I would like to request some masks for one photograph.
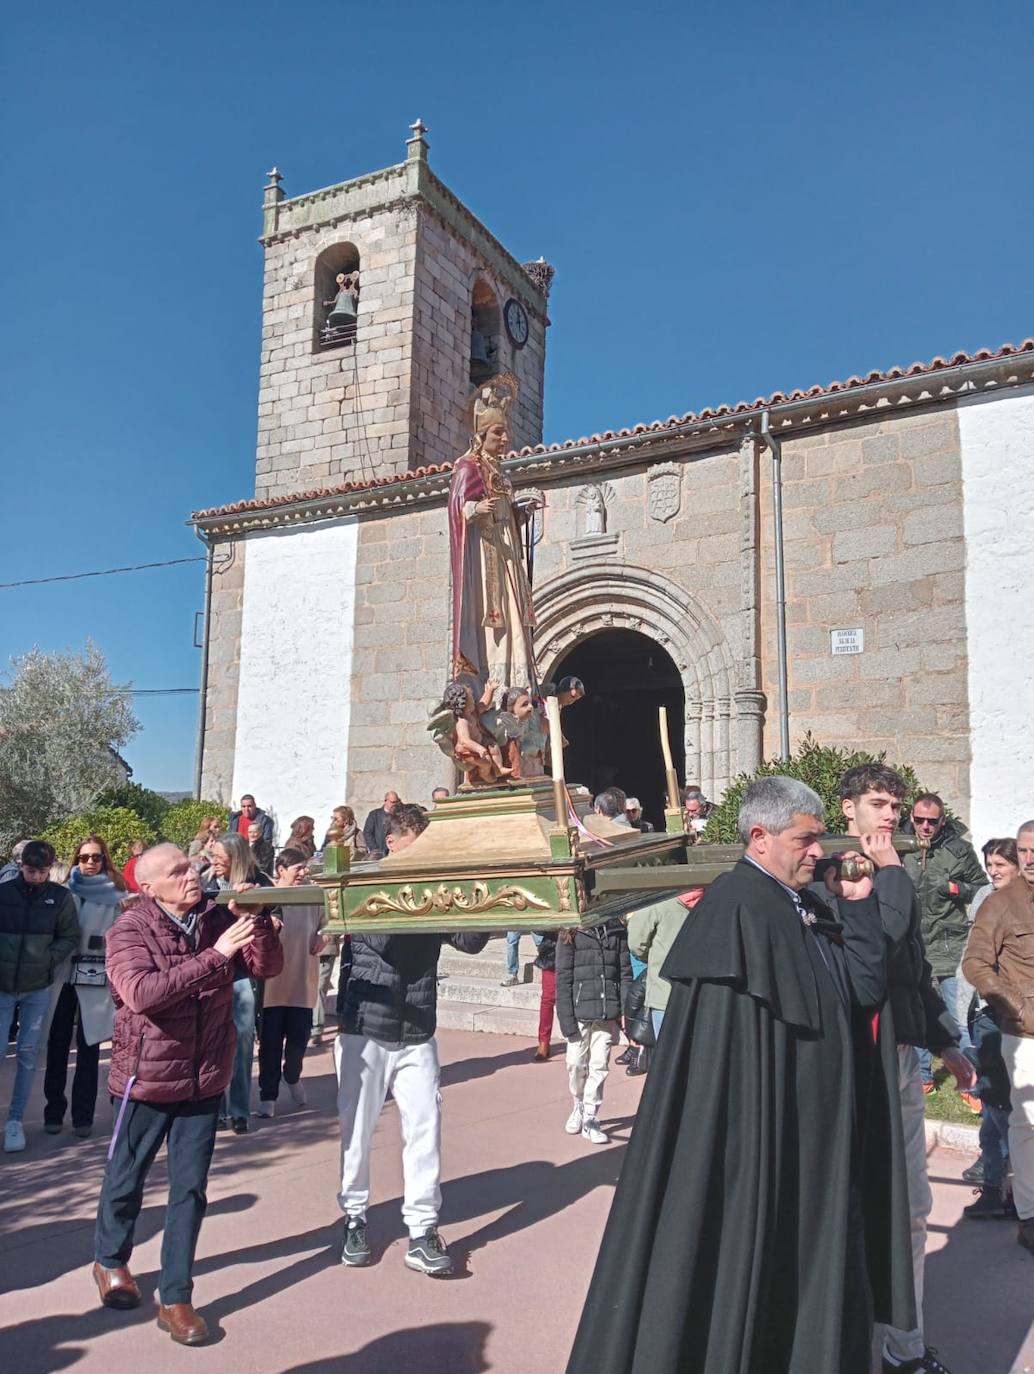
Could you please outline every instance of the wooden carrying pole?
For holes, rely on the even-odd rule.
[[[556,696],[549,696],[544,699],[549,727],[550,755],[557,828],[568,831],[567,804],[563,759],[563,739],[561,725],[559,701]]]
[[[681,810],[677,778],[674,767],[669,740],[667,710],[662,704],[659,708],[659,727],[661,747],[664,761],[668,796],[668,803],[667,814],[669,818],[673,815],[681,819]]]

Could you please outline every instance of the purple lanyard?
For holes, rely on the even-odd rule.
[[[114,1154],[119,1134],[130,1096],[131,1090],[136,1080],[135,1074],[128,1079],[121,1101],[106,1159],[110,1162]]]

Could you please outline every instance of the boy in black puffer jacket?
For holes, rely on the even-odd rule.
[[[626,995],[632,981],[626,927],[619,922],[609,922],[594,928],[565,930],[557,943],[555,960],[556,980],[556,1009],[561,1029],[567,1040],[567,1062],[573,1106],[564,1130],[597,1145],[609,1140],[598,1124],[598,1113],[609,1068],[610,1049],[616,1037]]]

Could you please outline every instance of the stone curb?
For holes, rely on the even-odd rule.
[[[970,1153],[979,1152],[978,1135],[978,1126],[927,1119],[925,1123],[926,1143],[928,1150],[937,1147],[955,1151]]]

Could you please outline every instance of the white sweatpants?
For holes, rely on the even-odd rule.
[[[566,1060],[572,1097],[583,1104],[585,1118],[595,1118],[602,1100],[603,1087],[608,1075],[610,1051],[618,1029],[617,1023],[613,1021],[578,1022],[580,1035],[567,1041]]]
[[[918,1326],[910,1332],[888,1326],[885,1330],[885,1350],[899,1361],[905,1362],[921,1357],[925,1349],[922,1312],[923,1304],[927,1220],[933,1201],[928,1175],[925,1128],[925,1102],[917,1052],[912,1046],[898,1046],[899,1087],[911,1225],[912,1261]]]
[[[381,1043],[362,1036],[338,1034],[334,1048],[338,1085],[338,1105],[341,1135],[341,1181],[338,1199],[341,1210],[351,1217],[366,1216],[370,1193],[370,1144],[389,1089],[398,1107],[403,1145],[404,1200],[401,1214],[412,1238],[437,1224],[440,1208],[441,1128],[440,1071],[435,1039],[413,1046]]]
[[[1011,1088],[1011,1114],[1009,1120],[1009,1155],[1013,1178],[1013,1196],[1019,1218],[1025,1220],[1034,1217],[1034,1038],[1003,1033],[1001,1037],[1003,1058],[1007,1067]]]

